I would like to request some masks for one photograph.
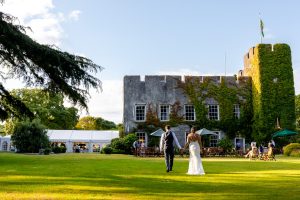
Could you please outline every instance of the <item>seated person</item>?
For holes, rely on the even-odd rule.
[[[258,155],[258,150],[256,146],[252,146],[252,148],[245,156],[245,158],[249,157],[250,159],[253,158],[257,157]]]
[[[265,155],[265,160],[275,160],[276,161],[273,149],[273,145],[271,144],[269,144],[268,147],[268,151],[266,157]]]

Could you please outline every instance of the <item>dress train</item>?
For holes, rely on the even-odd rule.
[[[190,155],[189,162],[189,166],[187,174],[192,175],[204,175],[205,173],[202,164],[200,153],[200,147],[198,142],[196,141],[194,141],[189,144],[189,151]]]

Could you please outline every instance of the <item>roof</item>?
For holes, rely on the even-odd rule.
[[[95,142],[93,143],[100,142],[109,142],[113,139],[119,137],[119,131],[109,130],[98,131],[94,130],[47,130],[47,134],[51,142],[69,142],[67,141],[74,142]],[[0,139],[5,140],[9,140],[11,139],[11,135],[7,135],[2,137],[0,135]]]
[[[3,141],[8,140],[12,139],[11,138],[11,135],[6,135],[1,137],[0,135],[0,141],[2,138]]]
[[[49,136],[49,140],[52,142],[65,142],[69,141],[74,142],[99,142],[110,141],[114,138],[118,138],[119,136],[119,131],[109,130],[97,131],[91,130],[48,130],[47,135]]]

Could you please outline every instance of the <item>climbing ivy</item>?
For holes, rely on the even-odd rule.
[[[179,101],[174,101],[176,102],[172,105],[171,106],[170,116],[169,125],[171,126],[175,126],[184,122],[184,117],[180,115],[181,109],[182,111],[182,106],[181,106]]]
[[[240,78],[238,84],[225,80],[227,79],[222,78],[219,84],[214,81],[209,77],[204,77],[203,80],[200,80],[201,77],[186,77],[185,82],[178,82],[179,87],[183,89],[184,93],[186,94],[193,105],[194,105],[196,114],[196,120],[195,125],[200,128],[203,127],[211,129],[218,129],[222,130],[227,133],[230,138],[234,138],[238,134],[249,136],[251,133],[251,126],[249,127],[248,123],[252,121],[252,117],[251,94],[251,82],[246,78]],[[208,98],[212,98],[219,103],[220,121],[213,120],[209,120],[207,117],[208,111],[205,103]],[[241,115],[239,119],[236,119],[234,115],[234,104],[240,104]]]
[[[146,119],[145,124],[149,126],[153,126],[158,127],[161,125],[160,122],[160,120],[159,120],[157,112],[154,110],[153,105],[151,102],[150,104],[148,104],[147,112],[146,115]]]
[[[253,137],[258,141],[265,141],[270,140],[272,135],[279,127],[276,127],[278,118],[280,128],[295,129],[295,98],[293,74],[291,59],[291,52],[290,47],[286,44],[277,44],[273,45],[273,51],[272,49],[272,45],[268,44],[258,44],[254,50],[254,57],[250,60],[252,67],[251,71],[252,75],[252,86],[253,94],[252,92],[254,117],[253,128]]]
[[[238,135],[242,135],[247,138],[251,138],[259,143],[268,141],[276,130],[275,126],[278,118],[281,128],[295,130],[295,97],[292,65],[291,60],[291,51],[289,46],[285,44],[276,44],[272,46],[267,44],[259,44],[254,48],[254,52],[249,61],[250,65],[248,70],[246,76],[235,77],[237,81],[230,80],[230,77],[221,78],[219,83],[210,77],[186,77],[185,82],[178,81],[178,88],[183,90],[183,92],[194,106],[196,113],[196,122],[186,122],[183,117],[178,113],[181,113],[181,107],[180,102],[175,102],[171,109],[169,125],[175,126],[184,123],[190,125],[195,125],[199,128],[204,127],[213,130],[223,130],[231,139]],[[157,113],[151,109],[148,110],[146,123],[138,123],[138,129],[149,129],[154,130],[159,127],[163,128],[165,123],[159,121]],[[208,110],[205,104],[208,98],[213,99],[219,103],[220,120],[208,120],[207,115]],[[233,112],[234,104],[240,104],[240,118],[236,119]]]

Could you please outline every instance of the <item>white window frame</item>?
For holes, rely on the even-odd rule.
[[[2,151],[8,151],[8,146],[9,148],[8,144],[9,145],[7,141],[3,141],[2,144]]]
[[[147,112],[146,108],[146,104],[136,104],[134,108],[134,118],[136,122],[145,122],[146,120],[146,110]],[[143,120],[139,119],[137,119],[137,107],[141,107],[140,106],[144,107],[144,118],[143,116],[144,119]]]
[[[184,111],[185,121],[195,121],[196,120],[196,116],[195,109],[194,105],[189,104],[185,104],[187,105],[184,105]],[[187,108],[188,106],[192,106],[193,108],[193,119],[187,119],[187,115],[188,117],[187,112]]]
[[[236,119],[240,119],[240,105],[238,104],[234,104],[234,116]]]
[[[170,119],[170,105],[164,104],[160,104],[159,109],[159,117],[160,121],[169,121]],[[167,111],[166,112],[166,119],[162,119],[162,106],[166,106]]]
[[[137,132],[135,133],[137,138],[138,138],[138,140],[140,143],[141,145],[141,142],[144,142],[146,148],[148,140],[148,138],[146,133],[144,132]]]
[[[217,104],[208,104],[207,107],[208,111],[207,109],[207,118],[210,120],[214,120],[219,121],[220,119],[219,105]],[[210,107],[212,106],[217,106],[217,119],[211,119],[210,114]]]
[[[221,132],[219,131],[211,131],[219,135],[215,136],[217,135],[210,135],[209,138],[209,146],[212,147],[217,147],[218,142],[221,138]]]

